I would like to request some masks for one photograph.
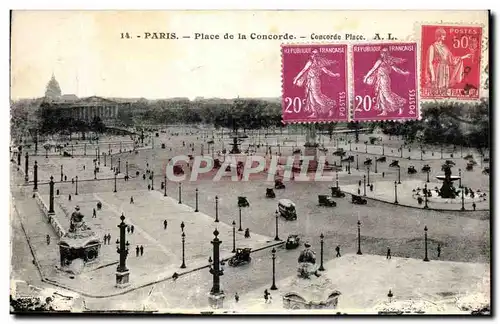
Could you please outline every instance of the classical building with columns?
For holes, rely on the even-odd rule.
[[[102,97],[94,96],[83,98],[79,98],[75,95],[69,94],[62,95],[59,85],[53,74],[51,79],[47,85],[45,94],[41,106],[49,109],[58,110],[61,116],[72,118],[78,120],[83,120],[90,123],[95,117],[99,117],[106,125],[113,125],[117,121],[119,109],[129,107],[130,103],[119,102]]]

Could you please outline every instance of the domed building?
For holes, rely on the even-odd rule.
[[[61,96],[61,89],[57,80],[56,79],[54,74],[52,74],[52,76],[46,87],[45,96],[45,98],[50,99],[59,99]]]

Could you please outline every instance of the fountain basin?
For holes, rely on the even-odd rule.
[[[446,175],[437,175],[436,178],[437,179],[441,181],[444,181],[446,177],[444,176]],[[459,176],[455,176],[451,175],[450,177],[450,181],[452,181],[459,180],[460,178]]]

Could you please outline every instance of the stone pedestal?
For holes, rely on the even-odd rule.
[[[215,294],[210,293],[208,297],[210,307],[215,309],[219,309],[223,308],[223,303],[225,296],[226,295],[222,292]]]
[[[316,171],[318,166],[317,153],[317,146],[311,145],[306,143],[304,147],[304,157],[313,157],[313,159],[309,161],[308,165],[307,172],[314,172]],[[306,162],[305,160],[304,163]]]
[[[125,288],[125,287],[129,286],[129,277],[130,273],[127,269],[127,271],[121,272],[117,271],[116,274],[116,287],[121,288]]]
[[[334,289],[334,286],[330,279],[320,276],[322,277],[311,277],[310,279],[296,278],[286,287],[281,288],[287,291],[283,296],[283,307],[287,309],[337,309],[338,299],[341,294],[339,291]]]

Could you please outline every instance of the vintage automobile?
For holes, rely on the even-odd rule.
[[[445,164],[454,166],[455,164],[456,163],[451,160],[447,160],[446,159]]]
[[[238,198],[238,207],[249,207],[249,203],[246,197],[240,196]]]
[[[372,163],[372,159],[367,158],[364,162],[364,165],[371,165]]]
[[[284,185],[282,180],[278,179],[276,179],[275,182],[275,184],[274,188],[277,189],[285,189],[285,185]]]
[[[360,196],[356,195],[352,195],[352,203],[357,204],[363,204],[361,205],[367,204],[367,200],[363,198]]]
[[[213,168],[216,169],[220,169],[221,165],[221,163],[219,159],[214,159],[214,164]]]
[[[299,149],[294,149],[293,152],[293,154],[301,154],[301,150]]]
[[[173,167],[173,171],[174,175],[182,175],[184,174],[184,170],[183,170],[182,166],[178,165],[174,165]]]
[[[341,159],[342,162],[352,162],[350,163],[354,162],[354,156],[349,156],[346,158]]]
[[[166,148],[165,143],[162,143],[161,146],[162,149],[165,149]]]
[[[384,156],[380,157],[376,159],[378,163],[379,162],[386,162],[386,158],[387,157]]]
[[[322,153],[327,153],[328,151],[328,149],[323,147],[318,149],[320,150],[318,151],[324,152]]]
[[[251,248],[237,248],[236,250],[236,254],[228,260],[228,264],[231,266],[237,266],[248,263],[251,261],[250,252],[251,254]]]
[[[338,156],[343,156],[347,153],[341,148],[337,149],[334,153],[333,151],[333,155]]]
[[[288,250],[297,248],[300,244],[300,238],[298,235],[294,234],[290,234],[287,239],[286,241],[285,248]]]
[[[331,189],[331,194],[333,197],[337,197],[341,198],[345,197],[345,193],[341,191],[339,187],[330,187]]]
[[[318,200],[319,206],[336,207],[337,204],[336,203],[332,198],[326,195],[318,195]]]
[[[417,171],[413,165],[412,165],[408,167],[408,174],[413,174],[417,173]]]
[[[464,156],[465,161],[466,160],[473,159],[473,156],[471,154],[467,154],[469,155]]]
[[[273,188],[266,188],[266,198],[275,198],[276,196]]]
[[[427,164],[423,166],[421,170],[423,171],[421,172],[429,172],[431,171],[431,167]]]
[[[296,210],[295,205],[291,200],[287,199],[282,199],[278,201],[278,205],[277,212],[283,217],[287,220],[296,220],[297,218]]]
[[[484,174],[490,174],[490,168],[489,167],[485,167],[482,172]]]
[[[399,167],[399,161],[395,160],[393,160],[389,165],[389,167]]]
[[[466,170],[468,171],[472,171],[473,169],[474,163],[472,163],[469,161],[466,166]]]

